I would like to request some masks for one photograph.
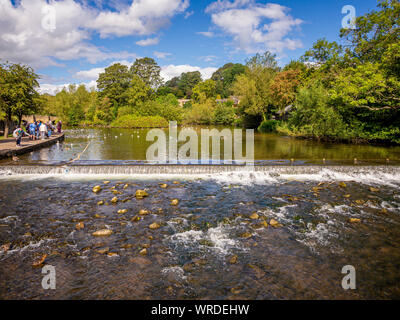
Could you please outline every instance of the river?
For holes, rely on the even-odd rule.
[[[143,163],[149,142],[145,142],[146,130],[92,129],[68,130],[66,142],[21,157],[20,167],[6,160],[0,163],[0,299],[336,299],[400,299],[400,191],[399,147],[356,146],[341,144],[325,144],[270,135],[255,134],[255,157],[261,165],[248,171],[241,168],[208,166],[200,167],[131,166]],[[57,289],[44,291],[42,285],[42,265],[54,265],[57,276]],[[343,290],[342,285],[342,268],[348,265],[355,266],[357,290]],[[112,235],[96,238],[92,233],[104,229],[112,230]],[[137,190],[146,190],[149,196],[139,200],[135,195]],[[32,266],[44,257],[44,263],[38,267]],[[94,186],[100,186],[101,192],[93,193]],[[72,166],[66,162],[78,158]],[[320,166],[324,157],[326,166]]]

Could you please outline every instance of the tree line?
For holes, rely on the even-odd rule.
[[[70,125],[93,125],[127,127],[144,126],[165,126],[170,121],[191,124],[210,124],[233,125],[252,128],[265,132],[274,131],[293,136],[342,141],[380,141],[400,143],[400,31],[399,27],[400,5],[397,0],[380,0],[377,9],[357,18],[355,22],[356,29],[341,29],[340,34],[342,44],[320,39],[300,58],[280,68],[274,55],[269,52],[255,55],[243,64],[228,63],[220,68],[207,80],[202,79],[200,72],[187,72],[164,83],[160,75],[161,69],[152,58],[137,59],[130,67],[118,63],[106,68],[97,81],[97,90],[88,90],[83,86],[70,86],[54,95],[38,95],[34,89],[37,85],[37,77],[29,67],[18,65],[6,64],[0,65],[0,106],[6,120],[39,110],[57,116]],[[177,100],[183,98],[190,100],[182,107]],[[232,95],[240,99],[239,105],[235,105]]]

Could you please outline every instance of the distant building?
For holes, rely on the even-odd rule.
[[[192,101],[189,99],[180,99],[178,100],[180,107],[183,107],[186,103]]]

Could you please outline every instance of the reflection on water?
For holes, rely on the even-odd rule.
[[[271,176],[261,173],[230,173],[207,175],[195,175],[175,181],[176,177],[149,175],[144,179],[128,176],[119,177],[94,175],[78,177],[44,177],[39,175],[22,178],[4,177],[0,179],[0,245],[9,244],[9,249],[0,249],[0,299],[60,298],[69,299],[287,299],[303,298],[312,299],[400,299],[400,202],[398,173],[393,169],[393,174],[374,172],[364,178],[327,171],[320,174],[276,175]],[[41,287],[41,268],[34,268],[32,263],[47,253],[46,263],[57,267],[57,290],[44,291]],[[357,273],[357,290],[343,291],[341,268],[346,265],[354,265]],[[110,229],[114,232],[108,237],[94,237],[91,233],[102,229]],[[145,189],[150,196],[141,200],[134,198],[137,189]],[[98,194],[92,193],[92,187],[101,185],[102,191]],[[161,227],[151,231],[149,224],[158,223]],[[171,199],[179,199],[178,206],[171,205]],[[271,219],[275,220],[282,226],[272,227]],[[77,230],[76,226],[81,221],[84,225],[83,229]],[[119,201],[113,205],[110,200],[116,196]],[[361,220],[350,224],[349,218]],[[166,183],[168,188],[161,188],[160,183]],[[139,254],[145,248],[148,254]]]
[[[86,147],[88,149],[80,156],[80,161],[89,161],[102,160],[106,161],[135,160],[146,160],[146,151],[153,142],[146,141],[148,129],[76,129],[66,131],[66,140],[49,148],[43,149],[21,157],[23,163],[41,162],[46,163],[53,163],[69,161],[79,156]],[[327,163],[342,160],[353,161],[353,159],[376,161],[380,163],[385,163],[386,159],[400,160],[400,146],[389,147],[365,145],[322,143],[314,141],[296,139],[270,134],[263,134],[255,133],[255,160],[272,160],[287,159],[305,160],[321,163],[324,158]],[[207,127],[193,127],[199,134],[200,140],[200,130]],[[243,132],[243,152],[245,152],[245,132]],[[223,141],[221,141],[221,159],[223,159]],[[2,160],[0,164],[5,164],[11,160]],[[168,138],[168,130],[165,131]]]

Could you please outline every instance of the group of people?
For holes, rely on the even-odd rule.
[[[16,138],[16,143],[17,147],[21,147],[21,141],[23,136],[29,136],[29,140],[36,140],[40,139],[43,140],[51,137],[52,133],[57,129],[57,133],[61,133],[62,127],[62,123],[60,120],[57,124],[57,127],[55,127],[52,121],[48,121],[48,123],[43,122],[39,120],[40,121],[35,121],[29,124],[25,122],[26,131],[19,126],[17,128],[12,135]]]

